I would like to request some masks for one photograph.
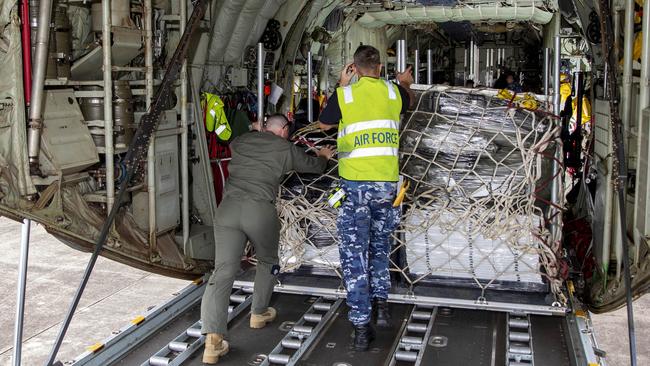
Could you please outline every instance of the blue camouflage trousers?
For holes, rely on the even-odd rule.
[[[349,181],[341,179],[341,186],[345,191],[347,197],[339,209],[337,228],[340,241],[339,251],[342,271],[347,293],[347,303],[350,309],[348,316],[349,320],[355,325],[367,324],[370,320],[372,307],[370,302],[374,298],[387,299],[390,287],[389,264],[389,256],[391,249],[391,234],[399,224],[399,209],[391,207],[396,195],[397,183],[389,182],[367,182]]]

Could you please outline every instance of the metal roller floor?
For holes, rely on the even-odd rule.
[[[310,296],[275,294],[270,305],[278,310],[278,315],[274,322],[261,329],[253,329],[249,328],[250,311],[245,312],[229,324],[228,340],[230,344],[230,352],[219,359],[218,365],[225,366],[259,365],[264,358],[280,341],[291,328],[294,322],[298,320],[311,305],[315,298]],[[199,351],[195,353],[194,357],[183,364],[190,366],[203,365],[201,358],[203,351],[203,346]]]
[[[118,361],[115,365],[133,366],[140,365],[148,359],[152,355],[165,346],[180,333],[188,328],[200,318],[200,303],[197,304],[183,314],[177,317],[160,331],[155,334],[130,351],[122,360]]]
[[[356,352],[351,349],[352,329],[347,319],[348,308],[343,305],[337,308],[324,323],[320,331],[314,331],[313,342],[305,348],[303,353],[289,364],[305,366],[362,366],[377,365],[392,366],[435,365],[444,366],[469,365],[476,366],[515,365],[508,362],[508,314],[500,312],[441,307],[433,308],[427,333],[422,333],[421,349],[411,361],[395,357],[404,346],[404,340],[410,326],[408,318],[418,311],[413,305],[392,303],[390,307],[393,323],[391,329],[377,329],[377,336],[368,352]],[[270,304],[278,310],[278,318],[264,329],[250,329],[248,325],[250,310],[246,309],[229,323],[230,352],[219,360],[219,365],[228,366],[257,365],[276,365],[268,362],[267,357],[292,329],[295,323],[302,319],[318,297],[275,293]],[[570,353],[563,335],[566,318],[547,316],[530,316],[529,320],[532,357],[535,365],[572,366]],[[200,306],[195,305],[122,359],[118,365],[140,365],[177,335],[195,323],[200,315]],[[201,358],[203,347],[199,347],[187,360],[179,364],[192,366],[203,365]],[[426,325],[428,321],[424,319],[422,325]]]
[[[300,318],[310,305],[314,298],[309,296],[274,294],[270,304],[279,310],[278,317],[271,325],[261,329],[251,329],[249,326],[250,310],[248,309],[230,322],[228,338],[231,344],[230,352],[219,360],[219,365],[231,366],[254,365],[254,355],[269,353],[290,328],[293,321]],[[160,349],[164,347],[175,337],[186,330],[200,318],[200,304],[190,310],[139,346],[134,349],[117,364],[122,365],[140,365],[145,362]],[[185,361],[182,365],[203,365],[201,358],[203,347],[201,347],[191,358]]]
[[[474,366],[485,365],[504,365],[506,349],[506,313],[449,308],[439,308],[433,325],[429,340],[427,340],[421,365],[470,365]]]
[[[301,359],[297,364],[303,366],[338,365],[383,365],[388,360],[395,347],[400,330],[412,306],[399,304],[392,304],[390,308],[392,319],[392,327],[387,329],[376,328],[376,338],[372,343],[368,352],[357,352],[351,349],[353,330],[347,318],[348,307],[342,306],[323,333]]]

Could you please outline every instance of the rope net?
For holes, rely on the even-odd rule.
[[[391,272],[397,272],[409,286],[430,280],[453,279],[484,290],[498,287],[522,290],[550,289],[559,301],[563,300],[558,259],[560,239],[552,237],[549,229],[551,216],[550,190],[556,131],[549,113],[521,108],[497,96],[495,92],[444,87],[434,87],[416,93],[418,103],[416,109],[405,116],[400,128],[400,172],[411,183],[403,206],[400,227],[393,233],[394,243],[391,255]],[[327,205],[328,191],[337,184],[337,162],[332,159],[324,175],[290,174],[281,186],[278,208],[283,225],[281,231],[280,259],[282,271],[291,273],[302,266],[330,270],[340,276],[336,219],[337,211]],[[294,141],[310,150],[319,145],[335,145],[336,133],[324,134],[313,124],[294,133]]]

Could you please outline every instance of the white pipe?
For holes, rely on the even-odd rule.
[[[258,101],[258,106],[257,110],[259,127],[261,131],[263,126],[264,120],[264,74],[263,76],[264,68],[264,51],[262,43],[258,43],[257,52],[258,63],[257,68],[257,75],[258,83],[257,87]]]
[[[463,55],[463,84],[464,86],[466,82],[468,77],[467,69],[468,59],[468,51],[465,47]]]
[[[325,97],[328,98],[329,96],[330,81],[329,80],[330,65],[330,61],[328,57],[325,57],[325,68],[324,79],[325,93]]]
[[[621,17],[620,10],[621,12],[620,3],[617,2],[613,11],[613,16],[614,38],[614,52],[616,60],[620,60],[620,27]],[[617,64],[617,74],[620,70]]]
[[[640,85],[640,89],[638,105],[639,115],[639,122],[643,118],[642,111],[646,108],[650,107],[650,9],[644,9],[642,23],[642,37],[641,64]],[[650,4],[646,1],[646,7],[650,7]]]
[[[312,52],[308,50],[307,61],[307,108],[308,120],[311,124],[313,121],[313,100],[312,96],[313,90],[313,67]]]
[[[492,84],[492,77],[494,69],[494,49],[490,49],[489,52],[489,71],[487,72],[488,76],[486,84],[489,88]]]
[[[603,91],[605,98],[605,99],[609,99],[610,94],[609,91],[609,64],[605,62],[605,70],[603,73]]]
[[[492,80],[494,80],[494,76],[497,63],[495,56],[495,50],[494,48],[490,50],[490,62],[491,60],[490,69],[490,82],[488,85],[490,88],[492,85]]]
[[[621,100],[622,106],[621,105],[622,120],[625,131],[629,131],[631,115],[632,87],[633,50],[634,36],[634,0],[626,0],[625,6],[624,25],[624,52],[623,56],[624,60],[623,69],[623,77],[622,84],[623,84]],[[636,211],[636,204],[635,206],[635,213]]]
[[[501,75],[501,71],[505,62],[505,49],[500,49],[500,57],[499,62],[498,75],[496,76],[500,77]]]
[[[622,106],[621,105],[622,120],[625,131],[630,131],[630,127],[633,115],[631,109],[632,104],[633,68],[634,19],[634,0],[626,0],[625,4],[624,25],[624,45],[623,84],[621,100]],[[638,263],[641,245],[641,236],[645,234],[641,231],[644,224],[644,218],[639,217],[639,209],[646,205],[641,200],[641,195],[636,193],[633,214],[633,235],[635,247],[635,263]],[[644,170],[641,164],[643,160],[640,157],[636,159],[636,184],[637,190],[643,185],[641,173]],[[637,146],[639,147],[639,152],[643,152],[641,138],[643,133],[649,133],[641,123],[637,126],[638,136]]]
[[[561,102],[560,95],[560,71],[561,59],[560,40],[560,36],[555,36],[554,40],[553,71],[553,113],[559,116],[560,110],[560,106]]]
[[[149,243],[150,255],[153,251],[156,246],[157,237],[156,202],[155,155],[155,146],[156,140],[154,132],[151,137],[147,157],[147,187],[148,203]],[[146,96],[145,100],[147,113],[149,112],[153,98],[153,58],[152,35],[152,9],[151,0],[144,0],[144,26],[145,34],[144,38],[145,44],[145,88]]]
[[[644,123],[643,116],[643,110],[650,107],[650,1],[646,1],[645,3],[642,21],[642,40],[641,63],[640,86],[640,90],[638,102],[638,128]],[[650,215],[646,214],[643,222],[641,223],[644,237],[650,230]],[[645,208],[650,208],[650,194],[646,194],[646,201],[644,204]],[[647,157],[638,157],[637,162],[647,159]],[[637,189],[647,189],[647,187],[641,187],[637,186]],[[639,140],[643,137],[639,134]],[[636,146],[641,146],[640,144]]]
[[[403,72],[404,68],[405,68],[404,63],[404,56],[403,52],[404,40],[400,40],[398,41],[397,60],[397,72],[399,73]]]
[[[404,72],[406,70],[407,64],[407,58],[408,54],[407,47],[407,43],[406,39],[402,41],[401,60],[401,66],[402,68],[400,72]]]
[[[489,49],[489,68],[487,73],[488,75],[486,86],[490,87],[492,84],[492,78],[494,62],[494,49]]]
[[[474,72],[474,58],[475,56],[474,51],[475,53],[474,41],[472,40],[470,41],[469,58],[469,77],[474,83],[476,85],[478,84],[475,77]]]
[[[494,81],[495,77],[494,77],[495,75],[497,79],[499,77],[501,73],[499,65],[500,67],[501,63],[501,49],[499,48],[497,48],[497,57],[495,61],[494,62],[494,75],[492,75],[492,78]]]
[[[433,84],[433,53],[432,49],[428,49],[427,52],[427,82],[428,86]]]
[[[544,52],[544,66],[543,71],[544,87],[545,105],[548,110],[549,108],[549,92],[550,70],[550,49],[545,47]]]
[[[480,59],[481,55],[480,48],[475,43],[474,48],[475,46],[474,57],[474,68],[475,82],[476,84],[480,84]]]
[[[419,68],[420,64],[419,53],[419,49],[417,49],[415,50],[414,59],[414,65],[413,69],[414,81],[415,84],[419,84]]]
[[[144,48],[145,67],[145,86],[146,100],[145,98],[147,112],[149,110],[153,97],[153,58],[152,35],[152,7],[151,0],[144,0],[143,14],[144,18],[144,43],[145,49]],[[153,144],[153,135],[152,137],[151,144]]]
[[[487,76],[489,68],[489,49],[484,50],[486,51],[485,69],[485,73],[483,83],[485,85],[487,85]]]
[[[21,230],[21,238],[19,268],[17,288],[15,323],[14,333],[13,362],[13,366],[20,366],[21,362],[22,340],[23,333],[24,311],[25,303],[26,281],[27,273],[31,220],[24,218]]]
[[[489,48],[485,50],[485,86],[489,86],[490,84],[489,80],[490,78],[490,50]]]
[[[554,102],[554,114],[559,115],[561,102],[560,95],[560,74],[561,56],[560,37],[558,32],[555,37],[554,52],[554,86],[553,90]],[[559,161],[562,161],[562,156],[561,147],[558,143],[555,147],[553,166],[552,194],[551,201],[554,204],[558,204],[560,199],[560,192],[562,181],[562,173],[560,169]],[[555,208],[551,207],[550,210],[553,214],[554,219],[552,221],[552,241],[554,242],[560,239],[561,229],[561,211]],[[559,120],[555,122],[559,125],[560,121]]]
[[[187,58],[183,62],[180,73],[180,92],[181,96],[180,105],[181,109],[180,113],[181,117],[181,186],[182,208],[182,226],[183,248],[186,248],[189,239],[190,225],[190,221],[189,214],[190,210],[189,193],[189,168],[188,131],[188,120],[187,105],[188,101],[187,84]],[[187,1],[180,1],[180,29],[184,31],[187,21]]]
[[[398,40],[397,43],[397,51],[396,55],[397,61],[397,72],[400,73],[404,72],[406,68],[406,41],[404,40]]]
[[[111,66],[112,60],[111,23],[111,0],[102,0],[102,40],[103,62],[104,92],[104,128],[105,150],[106,188],[107,201],[106,210],[107,216],[110,211],[114,203],[115,197],[114,158],[113,125],[112,74]]]
[[[400,72],[401,66],[401,44],[402,40],[397,40],[396,43],[395,54],[396,52],[395,58],[396,63],[395,65],[396,73]]]
[[[492,60],[492,49],[487,49],[486,52],[486,62],[485,81],[485,85],[489,87],[491,85],[490,78],[491,69],[492,65],[491,66]]]
[[[43,124],[42,118],[44,99],[44,88],[49,52],[50,26],[53,0],[41,0],[39,6],[39,25],[37,33],[36,48],[34,59],[31,100],[29,118],[28,143],[28,152],[30,168],[32,172],[38,171],[38,160],[40,149],[40,137]]]
[[[408,57],[409,55],[408,48],[406,45],[408,44],[408,40],[407,42],[406,38],[402,44],[402,67],[404,67],[404,70],[401,71],[405,71],[407,66],[408,66]]]

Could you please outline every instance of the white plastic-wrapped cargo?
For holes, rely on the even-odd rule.
[[[485,283],[493,279],[516,282],[541,283],[542,279],[539,270],[539,256],[535,247],[530,247],[530,243],[534,243],[535,239],[530,232],[507,232],[500,238],[488,239],[480,232],[480,228],[475,228],[470,224],[457,223],[452,230],[445,229],[438,223],[447,222],[454,219],[452,215],[443,211],[441,215],[432,210],[419,210],[408,217],[405,226],[415,229],[405,231],[405,250],[409,272],[415,274],[424,275],[433,274],[437,276],[472,279]],[[520,227],[525,225],[526,217],[516,217],[514,225]],[[513,240],[516,245],[509,245]]]

